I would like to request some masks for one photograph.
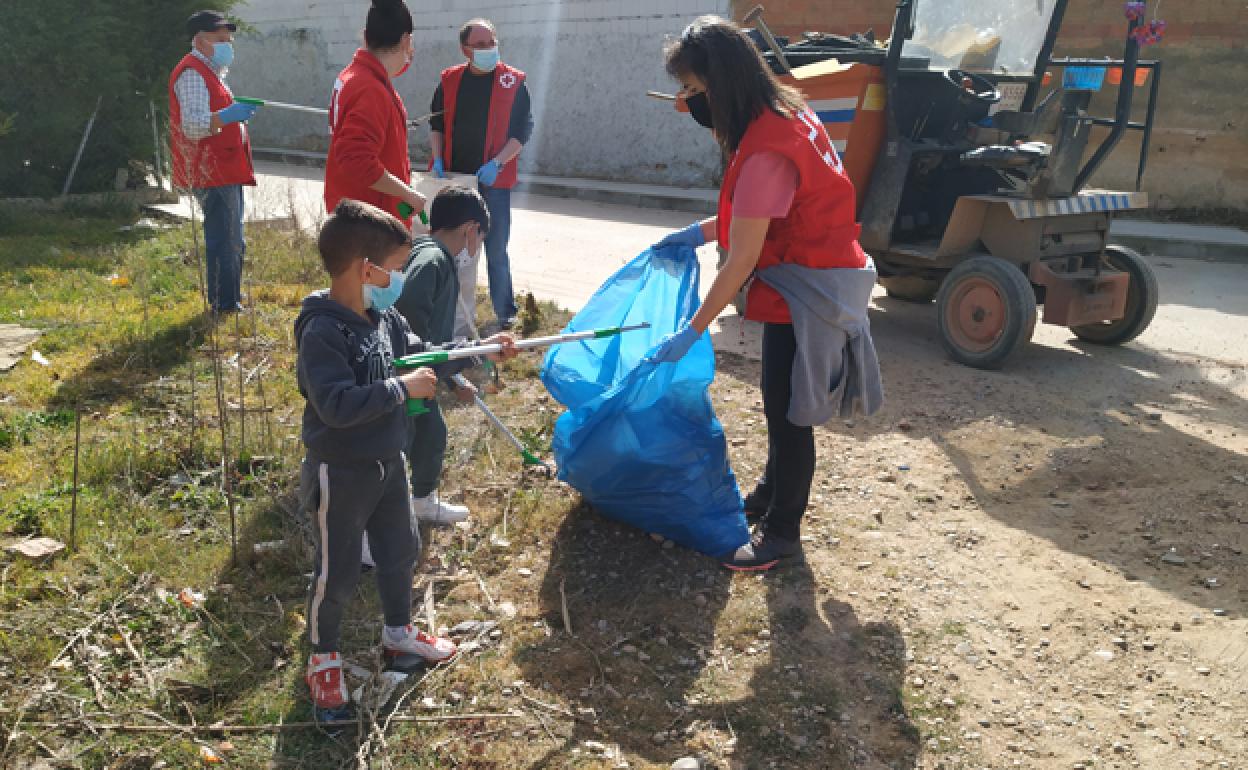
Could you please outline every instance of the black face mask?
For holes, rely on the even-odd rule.
[[[686,97],[685,101],[691,116],[698,124],[708,129],[713,129],[712,117],[708,99],[705,91]]]

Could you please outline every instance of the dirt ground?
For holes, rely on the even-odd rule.
[[[665,766],[682,755],[700,756],[716,767],[840,768],[1236,768],[1248,766],[1248,566],[1243,553],[1248,512],[1248,376],[1242,363],[1150,349],[1034,345],[1002,372],[980,372],[948,362],[936,339],[930,308],[881,299],[873,320],[887,391],[887,407],[877,417],[818,428],[819,465],[804,534],[807,565],[763,577],[731,576],[703,557],[660,545],[581,508],[571,492],[562,511],[493,576],[489,583],[519,606],[512,670],[520,686],[593,716],[569,730],[533,736],[523,767],[563,767],[568,753],[600,757],[603,767]],[[756,361],[722,353],[712,393],[743,491],[756,479],[766,452]],[[562,635],[562,586],[577,637]]]
[[[88,481],[115,466],[151,468],[140,494],[119,497],[114,535],[99,520],[85,555],[42,566],[4,564],[0,718],[27,723],[20,744],[9,735],[2,749],[23,767],[184,767],[198,764],[206,740],[234,767],[557,768],[668,768],[680,758],[698,758],[705,769],[1248,768],[1248,535],[1248,267],[1156,260],[1164,305],[1140,342],[1116,350],[1085,347],[1049,326],[1001,372],[980,372],[949,363],[935,336],[934,309],[877,298],[871,314],[888,399],[882,414],[818,428],[819,463],[804,535],[807,564],[764,576],[730,575],[707,557],[665,544],[593,513],[568,486],[527,471],[475,409],[446,403],[450,440],[443,494],[474,508],[470,524],[432,532],[416,582],[417,619],[437,629],[477,620],[455,662],[412,680],[392,708],[405,721],[364,736],[328,736],[316,730],[268,728],[309,718],[301,667],[308,559],[290,547],[228,565],[226,522],[214,497],[197,503],[161,441],[180,447],[178,420],[163,433],[129,415],[87,452]],[[719,369],[711,393],[743,492],[761,470],[766,448],[756,360],[734,354],[730,322],[718,333]],[[272,285],[261,296],[274,337],[239,353],[239,372],[275,357],[275,431],[298,443],[286,336],[301,287]],[[504,366],[508,389],[486,398],[504,421],[534,446],[546,443],[559,409],[536,377],[541,358],[526,355]],[[344,626],[345,654],[365,670],[377,663],[377,593],[366,580]],[[297,539],[287,506],[264,503],[241,518],[241,547]],[[627,212],[578,225],[623,256],[655,235]],[[39,426],[12,457],[71,456],[71,422]],[[94,734],[89,725],[121,718],[170,728],[170,734]],[[124,370],[146,343],[104,352],[86,379]],[[191,737],[171,720],[265,728]],[[115,610],[126,618],[139,652],[128,649],[124,632],[90,625]],[[272,480],[276,501],[294,482],[295,455]],[[542,268],[556,277],[581,246],[574,240]],[[197,611],[172,598],[185,586],[201,588],[208,598]],[[112,436],[142,424],[146,450]],[[552,333],[567,319],[552,312],[538,333]],[[166,318],[179,341],[187,328]]]
[[[904,689],[911,719],[921,731],[946,733],[924,740],[916,766],[1135,767],[1243,767],[1247,762],[1248,640],[1244,523],[1248,523],[1248,410],[1243,399],[1244,364],[1149,352],[1144,348],[1067,350],[1035,345],[1004,373],[982,373],[948,363],[935,343],[926,310],[885,301],[874,320],[884,356],[889,407],[872,420],[820,432],[821,462],[807,536],[816,607],[850,606],[860,624],[891,627],[905,647]],[[866,755],[896,767],[896,746],[864,739]],[[721,373],[750,382],[755,370],[726,362]],[[725,418],[730,437],[748,437],[748,426]],[[741,456],[737,468],[750,479],[750,460]]]

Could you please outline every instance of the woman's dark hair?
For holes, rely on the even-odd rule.
[[[716,16],[704,16],[697,19],[686,28],[680,38],[670,43],[665,50],[667,72],[673,77],[694,75],[706,83],[715,135],[725,153],[730,155],[736,151],[750,123],[767,108],[784,117],[790,117],[806,108],[800,91],[779,82],[748,35],[735,23]]]
[[[490,230],[490,215],[487,205],[478,191],[461,185],[448,185],[435,195],[429,208],[429,226],[431,231],[451,230],[469,222],[477,222],[483,235]]]
[[[411,14],[403,0],[373,0],[368,12],[365,29],[365,43],[370,50],[388,50],[397,46],[403,35],[413,32],[414,26]]]

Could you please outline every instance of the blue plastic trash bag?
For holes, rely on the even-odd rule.
[[[575,487],[598,512],[647,532],[662,534],[683,546],[719,557],[748,542],[749,536],[735,477],[730,467],[722,427],[714,414],[707,389],[714,376],[714,355],[709,336],[704,333],[682,360],[661,365],[644,359],[664,336],[675,330],[699,308],[699,266],[691,248],[680,246],[642,253],[605,282],[565,330],[571,332],[649,322],[652,327],[607,338],[559,345],[547,353],[541,377],[552,395],[569,409],[556,422],[553,446],[560,479]]]

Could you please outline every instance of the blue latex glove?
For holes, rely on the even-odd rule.
[[[496,180],[501,169],[499,163],[495,160],[490,160],[477,171],[476,175],[480,183],[486,186],[492,186]]]
[[[223,125],[230,125],[235,123],[244,122],[251,119],[257,111],[258,106],[239,102],[235,102],[216,113],[218,118]]]
[[[655,250],[674,245],[687,245],[695,250],[706,243],[701,222],[696,222],[686,227],[669,234],[653,246]]]
[[[687,321],[679,330],[664,337],[652,352],[646,357],[650,360],[659,363],[677,362],[684,357],[701,335]]]
[[[432,169],[433,175],[437,178],[446,178],[443,159],[439,158],[433,159]]]

